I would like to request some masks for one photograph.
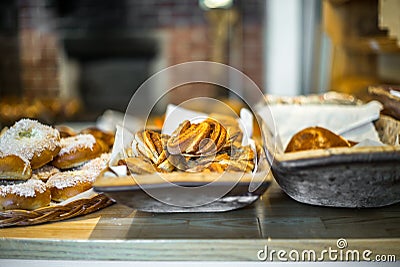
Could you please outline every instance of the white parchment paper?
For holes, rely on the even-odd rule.
[[[283,146],[285,148],[293,135],[305,128],[317,126],[325,128],[337,134],[341,135],[345,138],[357,142],[362,142],[366,140],[370,140],[376,142],[380,142],[379,137],[372,122],[379,118],[380,113],[382,106],[378,101],[372,101],[364,105],[297,105],[277,104],[268,106],[270,110]],[[259,115],[268,123],[270,116],[268,111],[268,107],[263,107],[258,110]]]

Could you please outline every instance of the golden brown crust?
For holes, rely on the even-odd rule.
[[[17,122],[2,135],[0,139],[0,151],[8,155],[12,154],[20,156],[21,158],[29,160],[32,169],[37,169],[49,162],[50,162],[60,149],[60,136],[58,131],[50,126],[44,125],[34,120],[26,119],[22,119]]]
[[[12,180],[26,180],[30,178],[32,174],[32,170],[30,165],[29,163],[18,156],[14,155],[8,155],[6,156],[0,156],[0,177],[1,179]]]
[[[168,161],[167,157],[168,155],[165,146],[169,137],[168,135],[161,134],[155,131],[149,130],[143,130],[145,131],[140,131],[135,134],[135,139],[132,144],[132,148],[134,151],[134,156],[139,157],[143,157],[153,163],[156,170],[170,172],[174,170],[174,166]],[[146,172],[147,167],[146,166],[144,170],[139,169],[132,171],[137,173]]]
[[[96,171],[88,169],[89,170],[82,170],[68,171],[57,173],[51,176],[46,183],[46,186],[50,189],[51,193],[51,197],[53,201],[63,201],[67,199],[85,191],[91,188],[93,182],[98,174]]]
[[[0,133],[0,137],[10,128],[7,127],[5,127],[1,129]]]
[[[184,121],[172,134],[170,139],[168,140],[167,147],[168,152],[173,155],[181,154],[192,155],[201,155],[214,154],[220,151],[229,141],[229,136],[225,128],[218,122],[210,118],[198,124],[192,124],[188,121]]]
[[[70,127],[63,125],[59,125],[55,127],[59,132],[60,133],[60,137],[63,138],[69,137],[77,135],[76,131]]]
[[[342,137],[324,128],[320,127],[310,127],[305,129],[304,129],[294,135],[289,142],[285,152],[293,152],[307,150],[324,149],[336,147],[351,147],[352,145],[351,143]]]
[[[40,153],[40,156],[37,152],[30,161],[31,167],[34,170],[39,168],[45,165],[50,162],[56,157],[59,152],[61,148],[59,147],[57,147],[53,150],[46,150]]]
[[[136,157],[132,158],[128,158],[121,160],[120,160],[119,164],[122,165],[126,165],[131,173],[134,174],[148,174],[153,173],[158,171],[158,170],[152,163],[149,159],[142,157]]]
[[[103,149],[101,145],[97,141],[93,144],[92,148],[87,147],[83,148],[78,148],[74,151],[72,151],[69,153],[65,153],[61,155],[57,155],[51,163],[54,166],[60,169],[69,169],[75,167],[77,167],[90,160],[96,158],[102,154],[103,153]]]
[[[135,157],[126,159],[120,163],[127,165],[131,172],[140,174],[158,172],[171,172],[176,169],[180,171],[195,172],[207,171],[212,172],[232,171],[239,172],[251,172],[254,168],[254,162],[255,154],[250,146],[243,146],[235,140],[237,136],[231,136],[222,124],[212,118],[209,118],[195,125],[191,123],[187,120],[183,121],[175,130],[170,137],[150,130],[145,130],[137,132],[133,141],[130,154]]]
[[[56,187],[50,187],[51,197],[52,200],[57,202],[61,202],[66,200],[70,198],[88,190],[92,187],[92,182],[88,181],[83,181],[85,182],[80,182],[75,185],[60,189]]]
[[[113,147],[115,137],[114,134],[114,133],[101,130],[95,127],[91,127],[85,129],[80,132],[82,134],[89,134],[93,135],[96,139],[103,141],[108,147],[109,149]]]
[[[35,197],[21,197],[14,194],[8,194],[4,197],[0,196],[0,209],[7,210],[13,209],[34,210],[38,208],[44,207],[49,205],[51,200],[50,194],[50,189],[42,193],[38,193]]]
[[[50,190],[46,188],[45,184],[39,180],[33,181],[34,179],[25,182],[21,184],[17,184],[10,186],[0,186],[0,209],[6,210],[11,209],[16,209],[33,210],[42,207],[49,206],[51,199]],[[37,185],[34,187],[22,189],[20,188],[27,186],[28,183],[38,183],[40,188],[37,188]]]

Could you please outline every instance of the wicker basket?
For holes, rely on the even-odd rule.
[[[54,206],[43,207],[32,211],[24,210],[12,210],[0,211],[0,227],[21,226],[35,225],[47,222],[51,222],[64,220],[83,215],[88,214],[108,206],[115,202],[102,194],[98,194],[93,197],[78,199],[67,204]]]

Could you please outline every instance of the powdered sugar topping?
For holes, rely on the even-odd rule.
[[[50,177],[46,184],[49,187],[56,187],[57,189],[61,189],[74,186],[79,183],[92,182],[94,181],[98,174],[92,172],[88,170],[78,170],[74,171],[69,171],[57,173]]]
[[[31,160],[35,154],[39,155],[46,150],[55,150],[60,144],[59,140],[60,140],[59,132],[54,128],[42,124],[37,121],[28,119],[22,119],[16,123],[0,137],[0,150],[4,155],[8,155],[12,154],[17,155],[26,160]]]
[[[97,175],[104,169],[108,166],[108,163],[110,159],[111,154],[109,153],[104,153],[99,157],[89,161],[79,168],[81,170],[87,170],[92,171],[92,172],[97,174]]]
[[[76,151],[80,149],[85,149],[90,148],[88,149],[93,150],[93,147],[96,142],[96,140],[93,135],[89,134],[81,134],[74,136],[65,138],[61,138],[61,149],[59,153],[59,155],[74,153]]]
[[[0,188],[0,196],[4,197],[8,194],[14,194],[18,196],[25,197],[35,197],[37,193],[37,192],[42,193],[43,193],[47,190],[45,183],[40,180],[36,179],[30,179],[24,183],[20,183],[12,185],[1,185]]]

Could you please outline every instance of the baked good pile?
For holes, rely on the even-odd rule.
[[[185,120],[175,129],[171,135],[163,134],[158,131],[146,129],[135,133],[131,146],[126,153],[127,157],[119,161],[118,165],[126,165],[132,174],[146,174],[158,172],[164,173],[168,173],[176,171],[189,173],[198,172],[252,172],[255,166],[255,160],[256,154],[249,145],[243,147],[242,142],[243,134],[236,120],[231,117],[211,116],[201,122],[195,123]]]
[[[59,130],[31,119],[22,119],[9,128],[2,131],[0,138],[0,209],[20,209],[31,210],[50,205],[52,201],[61,202],[91,188],[94,180],[107,165],[110,157],[109,152],[113,143],[114,135],[94,128],[89,128],[78,133],[67,127],[63,127]]]

